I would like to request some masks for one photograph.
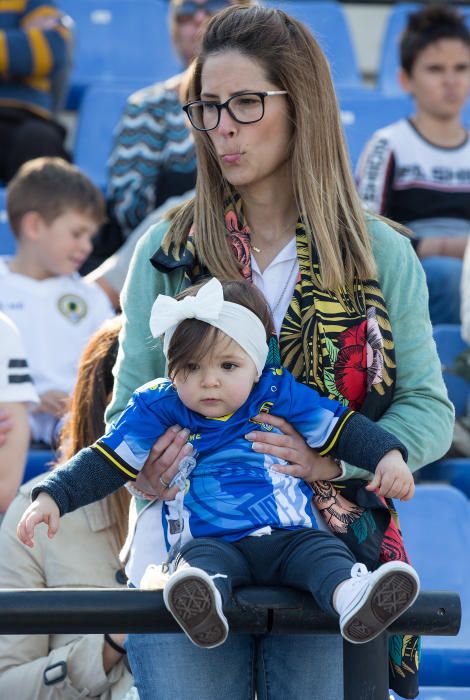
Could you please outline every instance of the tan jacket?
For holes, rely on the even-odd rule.
[[[47,538],[45,526],[40,526],[36,531],[34,548],[30,549],[20,543],[16,536],[16,524],[30,501],[30,490],[40,477],[23,486],[8,510],[0,528],[0,588],[107,587],[123,587],[116,581],[116,574],[121,566],[110,545],[109,530],[114,522],[104,502],[93,504],[65,516],[61,520],[59,532],[52,541]],[[75,700],[79,698],[98,698],[102,700],[122,700],[132,685],[132,677],[122,660],[105,675],[102,662],[103,635],[90,635],[58,634],[46,635],[0,636],[0,698],[14,698],[18,700]],[[67,677],[53,685],[44,685],[44,671],[50,666],[63,660],[67,667]]]

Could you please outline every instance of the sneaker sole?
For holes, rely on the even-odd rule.
[[[392,571],[378,582],[367,595],[363,605],[360,609],[354,612],[350,619],[346,621],[342,629],[342,635],[348,641],[356,644],[365,643],[374,639],[380,634],[407,609],[412,605],[418,595],[419,587],[417,580],[410,574],[402,571]]]
[[[212,589],[203,579],[196,576],[188,576],[180,581],[175,583],[167,593],[166,600],[167,606],[177,622],[194,644],[201,647],[208,648],[214,647],[223,643],[227,637],[228,630],[226,625],[220,616]]]

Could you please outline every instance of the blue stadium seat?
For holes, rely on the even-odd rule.
[[[378,73],[378,82],[377,87],[384,94],[391,95],[404,94],[398,81],[397,76],[399,68],[399,43],[400,35],[405,27],[407,21],[408,15],[418,10],[423,5],[412,3],[398,3],[392,6],[388,18],[382,42],[380,63]],[[457,7],[466,16],[468,24],[470,19],[470,12],[468,7]]]
[[[469,383],[463,378],[449,371],[456,357],[468,347],[466,343],[462,338],[460,325],[444,324],[433,327],[433,335],[442,367],[443,375],[450,398],[455,407],[457,417],[464,415],[467,411],[467,405],[469,397],[470,387]]]
[[[270,7],[281,9],[307,25],[315,36],[327,56],[331,66],[334,81],[337,86],[359,87],[362,83],[359,72],[354,48],[346,18],[341,5],[333,0],[320,1],[312,0],[302,0],[298,1],[292,0],[267,0],[266,5]]]
[[[342,123],[349,150],[352,165],[354,169],[359,157],[366,144],[376,130],[411,114],[412,106],[411,102],[407,96],[385,97],[375,91],[363,89],[354,91],[349,90],[337,92],[340,106]]]
[[[56,459],[55,453],[51,450],[47,449],[39,449],[33,448],[29,450],[25,467],[22,483],[24,483],[37,476],[49,470],[51,465]]]
[[[74,148],[74,161],[91,179],[98,186],[105,192],[107,179],[107,162],[112,146],[114,128],[119,120],[127,99],[132,93],[144,85],[140,84],[132,85],[96,85],[88,88],[83,97],[79,109]]]
[[[450,399],[454,405],[457,417],[466,414],[470,392],[470,385],[465,379],[449,371],[456,357],[466,349],[467,345],[461,336],[461,329],[459,325],[442,324],[434,327],[433,334],[442,366],[443,374]],[[464,493],[470,498],[470,458],[462,457],[442,459],[420,470],[419,475],[420,480],[445,481],[449,482]]]
[[[68,103],[69,109],[76,109],[86,87],[99,82],[111,83],[138,82],[142,85],[165,79],[181,71],[181,63],[172,46],[169,32],[168,13],[168,3],[163,0],[61,0],[60,6],[75,21],[75,33],[74,64],[70,78],[70,93]]]
[[[470,687],[465,688],[451,687],[420,687],[419,692],[419,700],[470,700]]]
[[[420,679],[424,686],[470,686],[470,617],[467,612],[470,608],[470,558],[469,554],[470,530],[470,503],[461,492],[449,485],[423,484],[416,487],[415,497],[407,502],[395,502],[397,509],[406,546],[412,563],[419,573],[423,590],[441,590],[457,591],[461,597],[463,613],[461,629],[457,637],[424,637]]]
[[[6,193],[5,189],[0,187],[0,255],[14,255],[16,248],[16,241],[9,227],[6,209]]]

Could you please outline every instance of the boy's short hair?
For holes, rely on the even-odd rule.
[[[24,215],[33,211],[38,213],[47,224],[51,224],[56,218],[68,210],[75,210],[89,216],[99,225],[105,220],[105,205],[103,196],[98,188],[84,175],[79,168],[60,158],[43,157],[28,161],[22,165],[7,187],[6,206],[10,226],[15,236],[19,238],[21,231],[21,222]]]
[[[400,66],[410,76],[418,55],[431,44],[443,39],[454,39],[462,41],[470,48],[470,32],[465,22],[465,18],[456,9],[443,5],[431,5],[409,15],[407,25],[400,38]]]
[[[185,370],[189,361],[197,362],[208,353],[218,334],[223,332],[206,322],[195,319],[186,319],[179,324],[171,338],[168,350],[168,375],[172,380],[179,371]],[[252,284],[243,280],[233,280],[231,281],[221,281],[225,300],[241,305],[253,312],[263,323],[266,333],[267,343],[273,331],[274,326],[270,309],[266,300],[261,292]],[[190,287],[174,297],[179,300],[189,296],[195,296],[199,290],[207,281]]]

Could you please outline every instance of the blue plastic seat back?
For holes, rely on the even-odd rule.
[[[335,84],[355,87],[359,87],[362,83],[357,63],[355,51],[344,12],[340,4],[333,1],[318,1],[310,0],[290,1],[268,0],[265,4],[269,7],[281,9],[290,15],[306,24],[315,36],[326,55],[330,63]]]
[[[470,687],[420,687],[419,692],[419,700],[470,700]]]
[[[395,502],[399,516],[405,544],[412,564],[419,573],[423,590],[454,591],[460,593],[462,608],[462,625],[457,637],[424,637],[420,674],[421,684],[429,686],[444,685],[470,686],[470,618],[468,614],[470,603],[470,558],[469,553],[470,531],[470,505],[466,497],[456,488],[443,484],[423,484],[417,486],[414,498],[407,502]]]
[[[459,325],[446,324],[438,325],[433,328],[433,334],[442,367],[444,379],[446,384],[450,399],[454,405],[457,416],[462,416],[467,412],[470,384],[463,378],[455,374],[450,371],[456,357],[469,347],[461,337],[461,329]]]
[[[22,484],[37,476],[46,472],[51,468],[51,464],[55,461],[56,457],[54,451],[47,449],[29,449],[22,482]]]
[[[16,250],[16,240],[13,235],[9,226],[6,208],[6,191],[4,188],[0,188],[0,255],[13,255]]]
[[[395,121],[409,116],[412,111],[412,105],[410,100],[407,96],[385,97],[374,91],[368,91],[363,89],[354,92],[350,91],[338,91],[342,125],[348,146],[352,166],[355,168],[360,155],[365,146],[375,131]]]
[[[395,502],[406,547],[412,563],[419,573],[423,590],[456,590],[470,602],[470,558],[469,553],[470,531],[470,505],[468,499],[457,489],[446,484],[421,484],[416,487],[415,497],[407,502]]]
[[[138,81],[142,85],[165,79],[181,71],[181,62],[173,48],[169,32],[168,11],[168,3],[163,0],[61,0],[60,7],[75,21],[73,66],[70,78],[70,92],[68,106],[73,109],[77,107],[86,87],[99,82],[114,82],[121,83]]]
[[[121,116],[128,97],[137,89],[143,86],[139,85],[98,85],[91,87],[86,90],[79,109],[74,149],[74,161],[92,180],[95,184],[105,191],[107,180],[107,163],[112,147],[114,130]]]
[[[399,46],[400,36],[406,25],[409,15],[423,7],[423,5],[412,3],[398,3],[391,8],[388,18],[382,42],[380,63],[378,73],[378,89],[385,94],[390,95],[403,94],[403,92],[397,78],[399,67]],[[469,8],[458,6],[459,11],[465,16],[468,24],[470,24],[470,12]]]

